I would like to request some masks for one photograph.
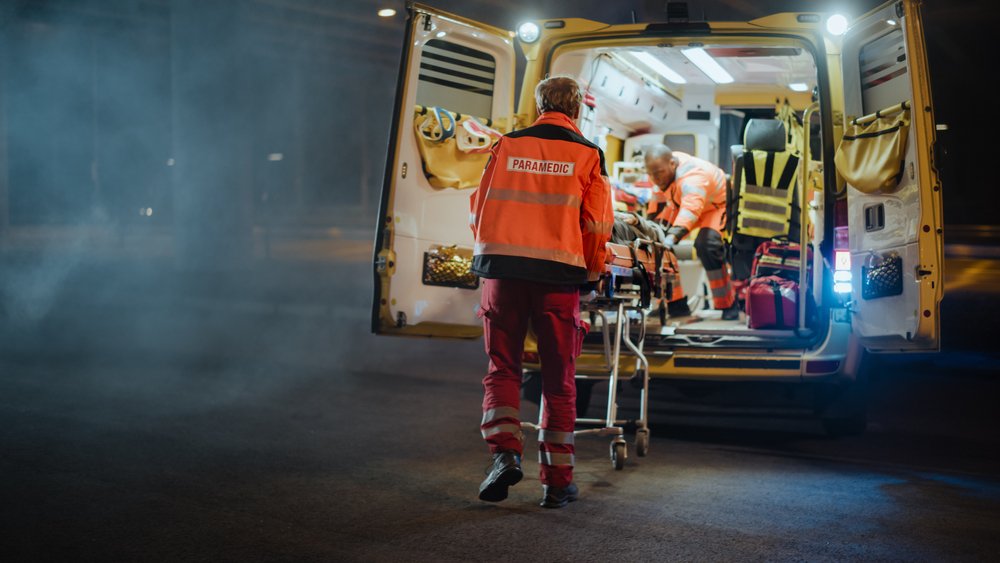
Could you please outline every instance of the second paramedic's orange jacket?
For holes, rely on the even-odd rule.
[[[674,150],[673,155],[678,161],[678,165],[673,182],[660,194],[650,202],[650,215],[655,214],[659,207],[665,203],[665,207],[654,218],[671,224],[670,233],[680,238],[696,228],[710,228],[719,231],[724,227],[726,203],[726,179],[723,171],[709,162]]]
[[[604,269],[605,246],[610,237],[613,221],[612,203],[602,150],[584,138],[569,117],[559,112],[545,112],[530,127],[505,135],[494,146],[479,187],[471,196],[470,224],[475,237],[472,271],[483,278],[514,278],[556,284],[571,285],[596,280]]]

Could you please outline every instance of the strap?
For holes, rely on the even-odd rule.
[[[754,155],[752,151],[746,151],[744,154],[744,169],[745,179],[744,186],[749,185],[758,185]]]
[[[768,280],[769,285],[774,292],[776,311],[776,322],[779,327],[784,326],[784,318],[782,296],[780,289],[780,284],[772,280]]]
[[[475,117],[467,116],[456,136],[456,140],[459,150],[469,153],[486,153],[490,151],[495,140],[503,136],[501,133],[479,122]]]
[[[639,276],[638,284],[640,288],[640,304],[645,308],[649,305],[651,298],[651,289],[644,264],[639,260],[634,246],[635,242],[628,246],[633,262],[633,272],[638,272]]]
[[[765,168],[763,182],[761,185],[770,187],[772,184],[773,171],[775,158],[775,153],[770,151],[769,150],[766,154]]]
[[[455,119],[453,115],[442,107],[436,106],[432,109],[434,114],[441,127],[442,135],[440,141],[443,141],[451,137],[455,134]],[[444,116],[447,116],[448,124],[446,128]]]
[[[779,190],[788,190],[791,186],[795,179],[796,174],[795,174],[798,164],[799,158],[791,154],[786,162],[783,172],[776,187]]]
[[[455,135],[456,118],[447,110],[438,106],[431,108],[431,113],[420,126],[419,129],[421,136],[427,140],[435,142],[443,142]],[[435,135],[436,131],[440,131],[440,136]]]

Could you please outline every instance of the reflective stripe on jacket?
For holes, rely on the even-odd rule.
[[[673,155],[678,162],[674,180],[659,197],[665,199],[666,207],[655,218],[670,223],[672,227],[683,229],[685,233],[699,227],[707,227],[719,230],[723,222],[726,204],[726,179],[723,171],[709,162],[674,150]],[[651,209],[656,209],[656,202],[651,202]]]
[[[577,284],[596,279],[604,269],[605,245],[609,239],[613,222],[612,202],[602,150],[583,137],[570,118],[559,112],[545,112],[531,127],[505,135],[494,146],[479,187],[471,196],[470,226],[476,238],[472,271],[483,278],[514,278],[557,284]]]

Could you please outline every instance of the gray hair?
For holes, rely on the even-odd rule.
[[[665,144],[658,143],[644,148],[644,159],[664,159],[669,160],[673,158],[673,151]]]

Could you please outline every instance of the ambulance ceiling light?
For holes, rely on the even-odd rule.
[[[701,47],[682,50],[682,53],[713,81],[718,84],[732,83],[734,79],[724,68]]]
[[[802,83],[791,83],[787,86],[793,91],[800,92],[805,92],[809,90],[808,84]]]
[[[827,31],[832,35],[837,36],[843,35],[848,30],[848,20],[844,15],[838,14],[834,14],[827,19],[826,26]]]
[[[538,40],[540,33],[538,25],[533,22],[524,22],[518,26],[517,31],[519,39],[525,43],[532,43]]]
[[[396,10],[389,8],[386,8],[378,10],[377,15],[381,17],[387,18],[396,15]]]
[[[676,84],[685,84],[687,81],[682,76],[652,55],[647,52],[633,52],[632,55],[639,61],[648,67],[661,75],[669,81]]]

